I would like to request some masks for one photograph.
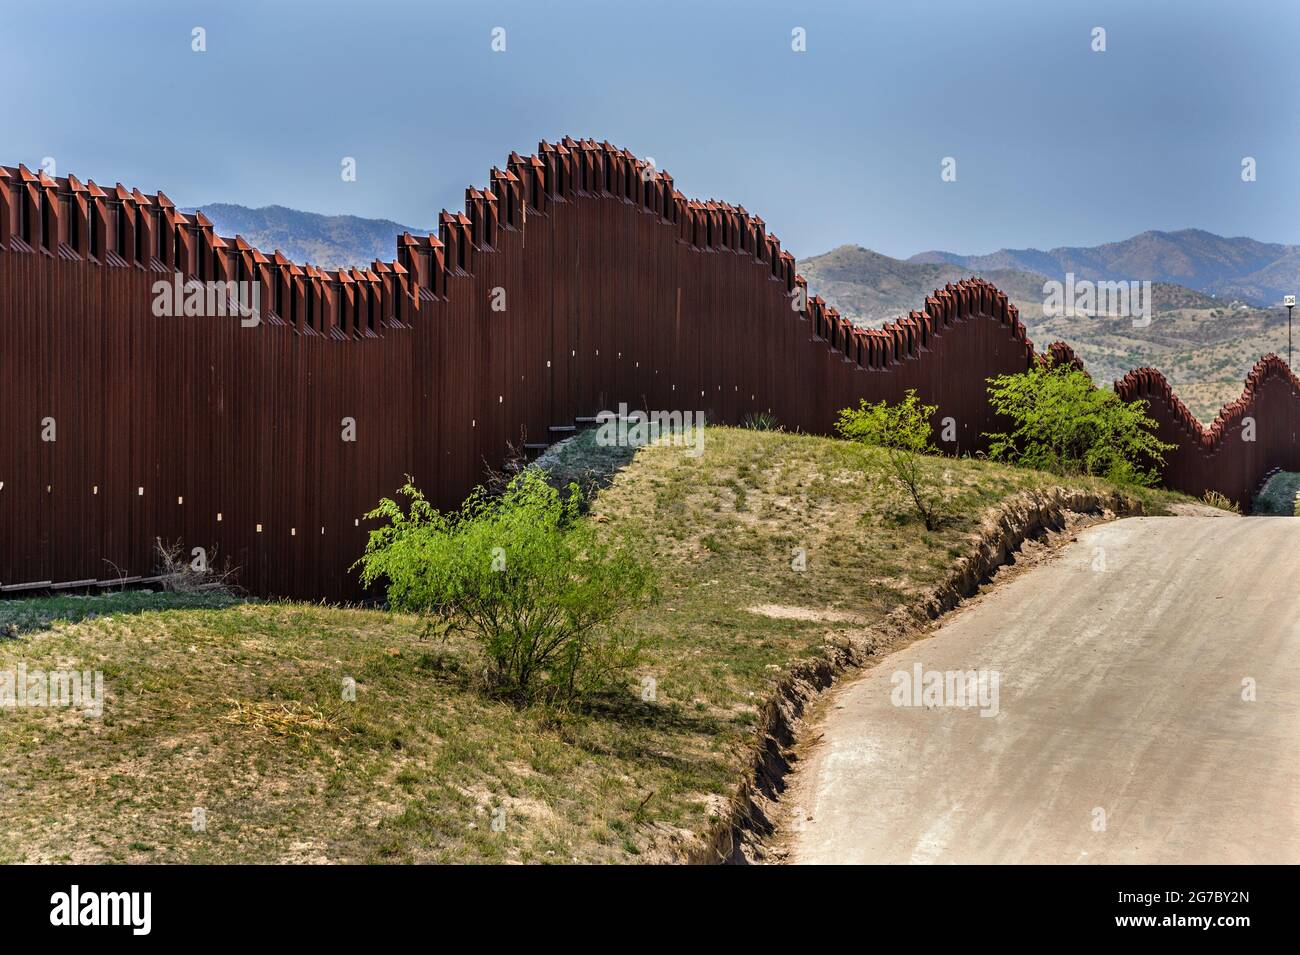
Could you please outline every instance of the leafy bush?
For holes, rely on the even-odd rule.
[[[1008,433],[991,433],[990,457],[1064,475],[1083,474],[1103,477],[1117,483],[1146,486],[1156,483],[1158,475],[1153,465],[1163,463],[1162,453],[1174,446],[1160,441],[1154,433],[1158,423],[1146,415],[1146,401],[1125,402],[1113,391],[1096,388],[1088,374],[1067,365],[1038,365],[1026,372],[989,378],[991,403],[996,412],[1011,419],[1016,426]]]
[[[924,464],[923,455],[939,453],[931,444],[931,428],[929,422],[938,407],[920,404],[914,390],[909,390],[902,401],[892,405],[884,401],[872,404],[862,398],[858,409],[849,408],[841,410],[835,429],[845,438],[879,449],[881,456],[873,459],[908,495],[917,514],[923,521],[927,530],[935,530],[941,520],[940,509],[941,492]]]
[[[638,660],[642,646],[616,627],[619,616],[651,592],[650,571],[625,547],[610,545],[579,517],[579,494],[575,484],[563,495],[547,483],[539,469],[531,467],[514,476],[499,497],[478,488],[455,513],[442,514],[409,481],[399,493],[410,501],[408,511],[387,497],[367,516],[388,522],[372,532],[360,564],[366,585],[385,578],[392,608],[434,616],[443,632],[455,629],[469,633],[481,647],[491,688],[520,702],[569,703],[618,686]]]

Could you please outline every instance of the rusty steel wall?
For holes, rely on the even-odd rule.
[[[749,412],[770,411],[787,428],[826,434],[840,409],[865,399],[897,398],[910,387],[957,426],[950,453],[977,451],[992,423],[985,391],[988,376],[1022,370],[1036,357],[1012,304],[990,284],[973,279],[936,291],[919,311],[877,330],[858,330],[814,295],[762,220],[734,206],[686,199],[668,175],[607,144],[566,140],[492,170],[488,190],[467,189],[465,212],[441,214],[437,236],[398,236],[396,260],[365,269],[321,270],[216,234],[204,216],[180,214],[168,197],[0,166],[0,587],[82,583],[148,575],[156,570],[155,539],[203,548],[240,567],[240,584],[259,594],[338,599],[362,595],[351,566],[365,548],[367,510],[411,476],[438,506],[453,507],[513,445],[548,443],[553,429],[616,407],[705,412],[712,422],[737,423]],[[187,280],[260,282],[262,321],[246,328],[237,316],[156,316],[154,283]],[[1241,474],[1294,458],[1271,446]],[[1200,473],[1177,457],[1169,470],[1176,487]],[[345,418],[355,423],[355,441],[344,441]]]
[[[1166,486],[1200,496],[1213,489],[1246,508],[1266,475],[1274,469],[1300,472],[1300,383],[1282,358],[1270,353],[1259,360],[1247,377],[1242,397],[1224,407],[1217,419],[1206,428],[1187,409],[1160,372],[1150,368],[1134,369],[1114,384],[1117,392],[1126,400],[1145,399],[1149,415],[1158,422],[1158,437],[1176,447],[1166,454],[1161,476]]]

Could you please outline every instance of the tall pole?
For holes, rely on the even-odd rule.
[[[1296,303],[1296,295],[1285,295],[1283,298],[1283,305],[1288,309],[1288,348],[1287,361],[1288,367],[1292,367],[1292,311]]]

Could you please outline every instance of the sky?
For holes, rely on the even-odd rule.
[[[1268,241],[1300,243],[1300,2],[1181,0],[930,0],[800,3],[760,0],[335,2],[331,0],[167,0],[5,3],[0,31],[0,164],[35,167],[49,156],[58,174],[164,192],[180,206],[224,202],[376,217],[429,229],[442,208],[461,209],[466,186],[486,186],[490,167],[567,135],[605,140],[656,160],[688,197],[725,199],[757,213],[798,257],[854,243],[902,257],[931,248],[973,254],[1005,247],[1091,245],[1154,229],[1198,228]],[[355,182],[341,175],[344,157],[355,159]],[[1246,157],[1254,159],[1255,181],[1241,179]],[[944,159],[955,159],[955,180],[943,180]],[[203,28],[206,50],[194,51],[194,28]],[[1098,27],[1105,30],[1105,51],[1093,50]],[[504,30],[504,51],[492,49],[497,27]]]

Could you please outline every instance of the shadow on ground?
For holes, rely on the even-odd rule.
[[[1300,473],[1279,471],[1270,477],[1252,503],[1251,516],[1300,516]]]
[[[15,639],[27,633],[38,632],[48,629],[57,622],[72,623],[103,616],[146,613],[152,611],[201,608],[220,609],[244,602],[242,598],[208,593],[194,594],[160,592],[147,590],[126,590],[105,594],[82,595],[74,594],[29,598],[0,600],[0,639]]]

